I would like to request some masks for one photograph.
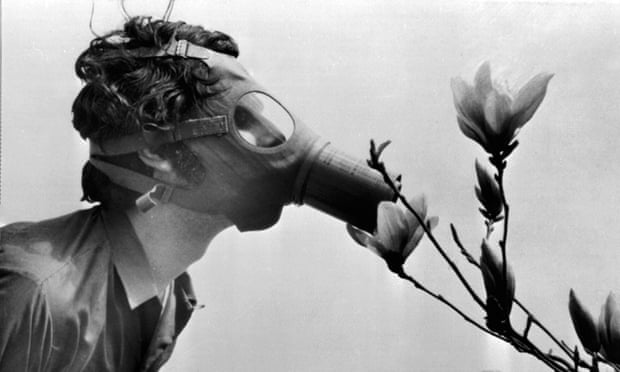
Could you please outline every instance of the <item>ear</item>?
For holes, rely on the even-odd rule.
[[[138,155],[141,160],[147,165],[153,168],[157,171],[165,173],[169,173],[173,171],[172,163],[167,159],[162,158],[160,155],[156,154],[149,149],[145,148],[138,151]]]

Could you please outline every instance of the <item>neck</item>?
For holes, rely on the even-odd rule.
[[[130,221],[143,247],[150,264],[157,287],[161,293],[169,282],[185,271],[193,263],[203,256],[209,244],[215,236],[226,228],[232,225],[224,216],[203,214],[187,210],[172,204],[161,204],[144,214],[136,209],[131,209],[127,214]]]

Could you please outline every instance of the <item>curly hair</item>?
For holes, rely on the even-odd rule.
[[[130,51],[137,48],[164,48],[173,37],[236,57],[239,53],[238,46],[231,37],[221,32],[206,30],[202,27],[179,22],[171,22],[144,17],[135,17],[126,22],[123,28],[94,39],[89,46],[78,58],[75,65],[76,74],[85,84],[73,103],[73,125],[82,138],[98,141],[112,139],[139,132],[143,124],[149,123],[163,127],[173,125],[182,120],[206,103],[209,96],[207,87],[216,82],[209,75],[208,67],[201,61],[170,56],[153,58],[138,58]],[[83,201],[109,203],[125,205],[135,200],[136,194],[112,184],[109,178],[87,162],[82,174]],[[204,169],[195,155],[180,142],[161,146],[154,151],[172,162],[176,169],[192,184],[200,183],[204,177]],[[151,176],[153,170],[142,163],[135,153],[104,158],[105,160]]]

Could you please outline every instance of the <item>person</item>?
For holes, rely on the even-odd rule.
[[[147,213],[141,213],[135,206],[136,192],[117,185],[89,162],[84,166],[82,182],[85,200],[100,203],[89,209],[37,223],[14,223],[0,229],[0,371],[123,371],[156,370],[169,358],[176,338],[187,322],[196,304],[189,276],[185,272],[187,267],[202,256],[214,235],[233,224],[222,214],[191,211],[171,203],[162,204]],[[97,143],[139,132],[141,123],[171,123],[186,115],[197,102],[208,94],[205,86],[213,82],[203,79],[205,67],[197,60],[179,60],[175,58],[142,60],[122,52],[125,48],[160,47],[173,35],[235,58],[239,52],[236,42],[226,34],[182,23],[136,17],[125,23],[124,28],[95,39],[76,61],[76,73],[85,83],[73,104],[73,125],[81,136]],[[182,141],[128,154],[106,157],[107,161],[176,185],[197,185],[205,178],[205,170],[195,155]],[[115,56],[101,55],[108,51],[117,51]]]
[[[0,371],[156,371],[166,362],[197,304],[186,268],[202,257],[212,239],[221,231],[234,225],[241,231],[266,229],[278,221],[283,207],[291,202],[308,204],[371,232],[374,226],[378,201],[395,198],[392,190],[384,185],[381,175],[348,158],[315,135],[249,76],[236,59],[240,48],[227,34],[184,23],[135,17],[127,21],[123,28],[94,39],[76,61],[76,75],[85,83],[73,103],[73,127],[90,143],[91,155],[82,172],[83,199],[97,204],[91,208],[45,221],[12,223],[0,229]]]

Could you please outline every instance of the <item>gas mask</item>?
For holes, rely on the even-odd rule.
[[[291,203],[308,205],[371,233],[375,229],[377,204],[381,201],[394,200],[395,194],[384,182],[381,175],[361,161],[346,155],[318,136],[259,85],[255,82],[235,58],[173,37],[169,45],[164,49],[140,48],[128,51],[138,57],[153,58],[173,56],[198,59],[208,66],[209,78],[214,77],[216,82],[208,87],[209,97],[195,117],[164,129],[154,125],[144,124],[140,133],[91,144],[91,156],[90,163],[107,175],[115,184],[143,194],[135,203],[143,212],[160,203],[171,202],[181,207],[200,212],[223,214],[241,231],[266,229],[277,222],[284,206]],[[106,162],[100,156],[124,154],[182,140],[198,157],[206,170],[206,179],[196,187],[182,188]]]

